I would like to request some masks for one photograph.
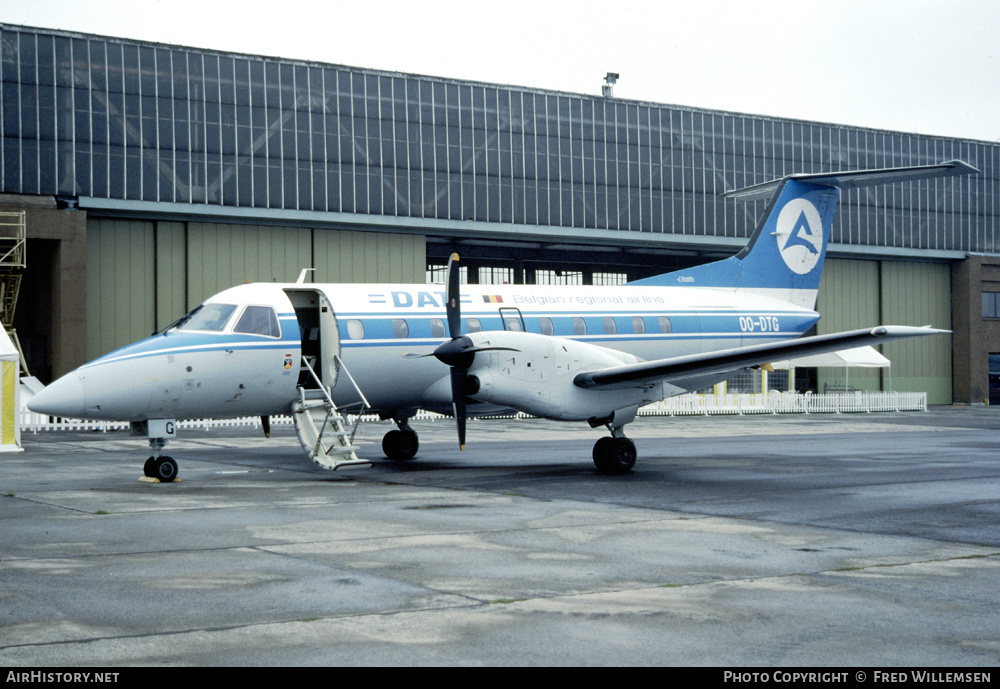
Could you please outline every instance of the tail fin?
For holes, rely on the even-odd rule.
[[[659,285],[694,286],[753,291],[809,308],[814,306],[832,226],[832,222],[841,189],[967,174],[979,171],[960,160],[937,165],[849,172],[794,175],[753,187],[728,193],[727,197],[745,200],[755,200],[770,196],[767,208],[748,243],[740,253],[727,259],[629,283],[635,285]]]

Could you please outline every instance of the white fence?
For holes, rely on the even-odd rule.
[[[639,416],[661,416],[746,414],[833,413],[927,411],[927,397],[925,392],[869,392],[861,391],[846,393],[818,395],[805,393],[771,391],[767,394],[689,394],[672,397],[639,410]]]
[[[927,409],[926,392],[859,392],[819,395],[772,391],[767,394],[687,394],[673,397],[639,409],[638,416],[671,416],[765,414],[856,413],[922,411]],[[92,430],[106,431],[128,429],[130,424],[123,422],[109,422],[54,418],[22,410],[20,421],[22,432],[36,433],[40,431],[63,430],[71,431]],[[260,419],[255,416],[236,419],[204,419],[177,422],[180,429],[206,429],[218,427],[260,427]],[[293,425],[292,416],[275,416],[271,418],[271,425]],[[421,412],[416,417],[419,421],[446,418],[432,412]],[[362,416],[362,421],[378,421],[377,415]],[[356,416],[348,416],[350,424],[356,420]],[[517,414],[525,419],[529,415]]]

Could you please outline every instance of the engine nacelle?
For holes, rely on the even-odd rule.
[[[648,385],[643,388],[607,390],[578,388],[572,381],[578,373],[641,362],[636,356],[592,344],[531,333],[507,331],[468,334],[478,350],[468,372],[474,379],[468,392],[473,399],[503,407],[512,407],[535,416],[557,420],[603,420],[612,418],[627,422],[623,417],[633,416],[638,406],[662,399],[662,385]]]

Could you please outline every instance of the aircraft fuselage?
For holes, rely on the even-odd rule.
[[[300,373],[304,347],[327,384],[339,366],[332,357],[339,356],[347,370],[365,372],[356,383],[374,409],[386,412],[402,409],[448,410],[447,367],[428,354],[447,340],[443,285],[253,283],[230,288],[205,301],[205,305],[229,306],[226,323],[211,322],[211,329],[188,326],[190,322],[105,355],[54,383],[68,406],[60,413],[75,418],[139,421],[152,418],[192,418],[284,414],[298,397],[297,385],[310,382]],[[764,296],[693,287],[624,286],[614,287],[512,285],[462,285],[462,333],[482,331],[523,331],[584,342],[649,360],[797,338],[818,320],[817,312]],[[240,325],[248,307],[273,310],[281,330],[265,334]],[[360,396],[349,380],[338,376],[331,393],[338,406],[357,402]],[[304,297],[325,298],[325,307],[316,303],[293,305]]]

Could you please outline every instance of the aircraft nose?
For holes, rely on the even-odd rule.
[[[69,373],[55,381],[35,395],[27,404],[28,409],[34,412],[54,416],[72,418],[82,418],[84,411],[84,388],[81,380],[76,373]]]

